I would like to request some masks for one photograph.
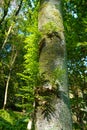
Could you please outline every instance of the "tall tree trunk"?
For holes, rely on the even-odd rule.
[[[39,64],[40,74],[42,78],[43,82],[41,81],[42,84],[43,85],[38,88],[37,87],[36,98],[36,117],[35,130],[72,130],[71,113],[70,115],[69,99],[68,94],[67,79],[65,57],[66,57],[65,46],[64,31],[61,13],[61,0],[44,0],[41,3],[39,14],[38,23],[38,27],[40,31],[42,34],[42,39],[40,42],[40,55]]]

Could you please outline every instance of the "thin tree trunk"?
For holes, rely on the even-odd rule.
[[[6,84],[5,95],[4,100],[3,109],[5,109],[7,102],[7,96],[9,83],[11,75],[10,71],[9,73]]]
[[[3,109],[5,109],[7,102],[8,89],[11,76],[11,74],[12,68],[16,59],[17,55],[17,50],[15,54],[13,52],[11,59],[10,68],[7,80],[6,85],[4,98]],[[13,48],[14,48],[14,47],[13,46]],[[13,50],[14,52],[14,49]]]
[[[5,39],[3,43],[2,48],[2,50],[7,42],[9,36],[13,28],[13,23],[12,23],[9,28]]]
[[[72,130],[72,126],[70,109],[69,104],[68,90],[67,83],[66,64],[65,62],[66,52],[65,46],[64,31],[62,19],[61,14],[61,0],[48,0],[50,1],[44,0],[41,4],[38,21],[38,27],[42,34],[42,39],[40,42],[40,55],[39,64],[40,74],[43,78],[42,84],[36,91],[36,117],[35,130]]]
[[[3,109],[5,109],[7,102],[8,89],[9,83],[11,76],[11,71],[14,63],[17,56],[17,51],[15,52],[16,51],[14,50],[15,48],[13,44],[13,51],[10,62],[9,68],[9,72],[6,84],[5,92],[4,99]],[[3,43],[2,48],[3,49],[7,42],[10,34],[11,34],[11,32],[14,26],[14,24],[12,23],[9,28],[7,34],[7,35]],[[15,23],[16,16],[18,15],[22,5],[23,0],[20,0],[20,3],[17,10],[14,15],[15,16],[13,20]],[[14,52],[16,53],[14,54],[14,53]]]

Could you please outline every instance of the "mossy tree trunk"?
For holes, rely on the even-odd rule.
[[[69,103],[68,90],[67,83],[66,64],[65,58],[66,56],[64,33],[64,31],[61,13],[61,0],[41,0],[41,4],[39,12],[38,24],[38,28],[42,34],[42,38],[40,42],[40,54],[39,65],[41,80],[42,80],[40,85],[38,89],[37,87],[36,99],[37,103],[36,104],[36,117],[35,130],[72,130],[71,116],[70,112]]]

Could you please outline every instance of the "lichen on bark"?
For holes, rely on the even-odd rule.
[[[40,42],[41,45],[42,43],[41,53],[40,51],[39,66],[40,74],[44,74],[44,79],[48,82],[44,82],[40,87],[41,87],[42,94],[44,90],[45,87],[45,94],[48,91],[50,99],[51,99],[50,102],[54,108],[54,114],[51,114],[51,117],[49,121],[45,118],[44,119],[44,114],[42,109],[39,106],[37,107],[36,118],[35,130],[72,130],[71,119],[71,117],[69,107],[68,91],[67,84],[66,68],[65,61],[65,47],[64,30],[62,18],[60,10],[56,8],[61,6],[60,4],[60,0],[48,0],[50,1],[45,0],[41,3],[41,7],[39,12],[38,23],[38,27],[39,31],[42,33],[42,39]],[[58,95],[53,94],[53,98],[51,98],[51,94],[50,94],[52,91],[52,95],[54,91],[51,90],[57,90],[57,88],[58,86],[58,91],[57,91]],[[58,6],[57,5],[58,3]]]

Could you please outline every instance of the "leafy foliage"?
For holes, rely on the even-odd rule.
[[[38,44],[41,37],[41,35],[38,30],[37,23],[37,15],[38,5],[35,10],[30,14],[31,16],[31,20],[30,18],[27,24],[28,26],[27,25],[28,36],[27,34],[24,42],[25,45],[24,46],[25,52],[23,65],[24,67],[23,73],[19,73],[16,75],[19,75],[21,79],[21,82],[23,82],[22,86],[19,88],[19,92],[15,95],[20,98],[21,98],[21,102],[15,105],[22,107],[24,109],[28,110],[28,112],[31,111],[33,112],[34,108],[33,106],[34,102],[34,96],[35,92],[34,94],[35,87],[37,84],[37,76],[39,71],[38,70],[38,63],[39,55]]]
[[[26,116],[22,113],[14,112],[10,111],[0,110],[0,130],[4,130],[2,129],[7,130],[7,129],[12,130],[16,129],[15,130],[17,129],[18,130],[26,130],[26,126],[28,121],[28,117]]]
[[[86,36],[87,22],[87,18],[86,5],[87,5],[86,1],[82,0],[83,1],[78,1],[72,0],[74,1],[68,0],[64,0],[64,8],[63,14],[64,12],[64,18],[65,34],[66,38],[67,54],[67,63],[68,71],[69,85],[71,102],[72,110],[73,125],[73,129],[79,130],[80,129],[87,129],[87,123],[86,118],[87,114],[86,107],[87,103],[86,101],[87,93],[86,95],[87,89],[86,90],[87,82],[87,62],[87,46],[86,42],[87,42]]]

